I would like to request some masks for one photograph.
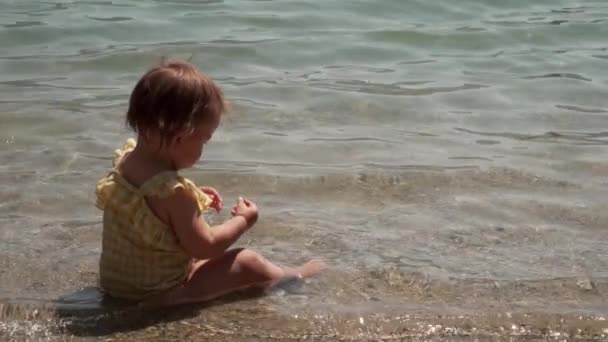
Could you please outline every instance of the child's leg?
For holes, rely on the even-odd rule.
[[[310,261],[296,268],[284,268],[276,266],[254,251],[243,249],[234,249],[228,251],[221,257],[197,263],[189,279],[181,286],[167,293],[162,300],[162,305],[172,305],[206,301],[234,291],[254,286],[270,286],[286,278],[308,277],[320,272],[324,267],[323,261]]]

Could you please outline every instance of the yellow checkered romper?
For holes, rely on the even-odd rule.
[[[123,148],[115,151],[112,171],[98,182],[96,188],[97,201],[96,206],[104,212],[103,221],[102,251],[100,261],[100,284],[104,292],[114,297],[135,300],[142,300],[149,296],[171,288],[186,280],[192,260],[180,245],[171,227],[162,222],[147,205],[145,196],[168,196],[178,188],[184,188],[191,192],[196,199],[201,213],[208,209],[212,199],[204,193],[191,181],[172,171],[159,173],[137,188],[125,180],[118,171],[117,166],[124,155],[135,147],[135,140],[129,139]]]

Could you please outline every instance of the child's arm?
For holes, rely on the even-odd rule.
[[[237,204],[233,210],[233,217],[222,224],[211,228],[202,220],[200,219],[197,204],[193,197],[185,191],[178,189],[176,193],[166,199],[164,204],[167,209],[170,223],[176,234],[182,246],[188,254],[195,258],[206,259],[217,257],[223,254],[226,249],[227,249],[239,239],[241,235],[253,225],[257,219],[257,208],[254,203],[239,198]]]

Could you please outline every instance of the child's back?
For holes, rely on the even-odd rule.
[[[140,300],[148,296],[173,287],[185,281],[189,273],[192,259],[181,246],[179,241],[169,226],[159,219],[147,204],[146,197],[167,197],[180,187],[195,194],[201,211],[207,210],[212,200],[191,182],[172,171],[160,172],[140,184],[130,182],[134,177],[125,177],[121,174],[119,166],[124,156],[131,152],[135,146],[135,141],[130,139],[122,150],[117,150],[113,164],[114,168],[107,177],[97,183],[97,206],[104,211],[104,221],[100,267],[100,282],[103,289],[113,296],[136,300]]]

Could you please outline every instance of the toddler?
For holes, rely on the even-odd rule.
[[[192,166],[201,156],[203,147],[212,137],[227,106],[221,89],[192,64],[176,61],[163,61],[161,65],[150,70],[139,80],[131,94],[126,118],[127,124],[137,133],[137,141],[129,139],[122,149],[116,151],[112,171],[98,182],[96,187],[97,207],[103,211],[103,232],[100,265],[100,286],[109,296],[158,305],[174,305],[208,300],[233,291],[250,287],[268,287],[284,279],[308,277],[321,271],[324,266],[321,261],[313,260],[295,268],[278,267],[250,249],[230,248],[242,234],[254,226],[258,217],[257,205],[250,200],[239,197],[231,211],[231,219],[211,228],[200,215],[211,207],[219,212],[223,207],[222,198],[214,188],[198,187],[190,180],[180,175],[178,171]]]

